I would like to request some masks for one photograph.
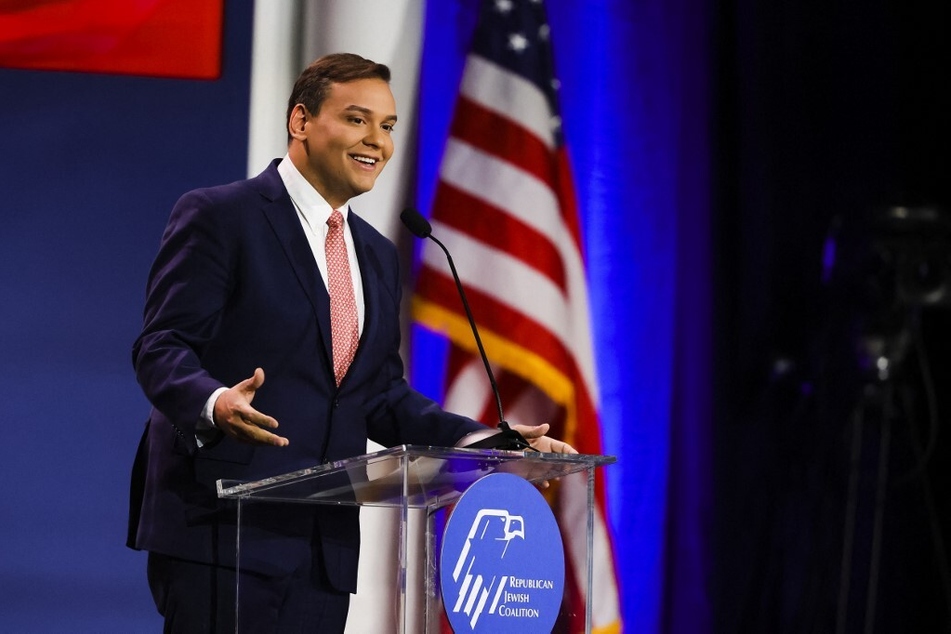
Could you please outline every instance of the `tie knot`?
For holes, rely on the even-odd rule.
[[[335,229],[341,227],[343,223],[343,215],[338,209],[334,209],[327,222],[330,227]]]

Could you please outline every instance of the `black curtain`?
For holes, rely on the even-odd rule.
[[[718,632],[951,631],[951,584],[948,549],[951,544],[951,397],[951,297],[951,219],[951,2],[830,2],[826,0],[733,0],[719,4],[715,123],[717,396],[715,430],[715,494],[711,537],[714,556],[709,582]]]

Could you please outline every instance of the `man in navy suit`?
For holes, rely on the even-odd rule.
[[[234,630],[235,510],[216,498],[217,479],[255,480],[361,454],[368,437],[383,445],[412,444],[451,446],[484,427],[475,421],[446,412],[406,384],[399,352],[401,287],[395,246],[349,209],[349,199],[370,190],[394,149],[391,134],[397,119],[387,67],[348,53],[317,59],[298,78],[288,104],[288,153],[253,179],[186,193],[174,207],[149,277],[142,332],[133,346],[133,361],[139,382],[153,406],[133,468],[128,546],[149,551],[148,582],[168,632],[201,632]],[[356,579],[359,538],[358,511],[349,507],[252,504],[242,512],[241,629],[245,631],[342,631]],[[360,344],[344,375],[335,378],[325,238],[334,209],[342,214]],[[546,425],[518,429],[539,450],[574,452],[569,446],[544,436]]]

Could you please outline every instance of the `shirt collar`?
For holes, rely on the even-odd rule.
[[[277,170],[292,200],[298,209],[312,225],[325,226],[333,210],[329,203],[312,187],[292,162],[288,155],[286,154],[278,165]],[[349,201],[339,208],[344,218],[345,224],[348,219]]]

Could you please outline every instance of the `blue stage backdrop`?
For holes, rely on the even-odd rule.
[[[124,549],[129,468],[148,408],[133,378],[129,350],[139,328],[145,276],[175,198],[188,189],[242,178],[245,172],[252,7],[250,2],[227,2],[223,76],[214,82],[0,69],[0,211],[0,382],[7,430],[0,452],[4,488],[0,536],[0,627],[5,631],[156,632],[161,627],[145,585],[145,555]],[[703,0],[594,1],[551,0],[549,8],[567,137],[575,172],[585,238],[601,390],[604,445],[620,462],[606,471],[626,631],[704,630],[709,612],[702,586],[705,562],[700,517],[707,494],[710,341],[708,131],[708,3]],[[476,1],[428,2],[423,74],[419,208],[428,208]],[[439,377],[417,376],[424,391],[437,392]]]
[[[129,477],[133,455],[149,409],[131,370],[131,345],[140,328],[146,276],[173,203],[187,189],[241,178],[245,172],[250,61],[251,3],[238,2],[227,8],[223,77],[218,82],[0,69],[0,207],[3,216],[0,237],[0,382],[9,434],[0,445],[0,470],[4,481],[0,542],[0,630],[11,632],[137,632],[162,630],[145,581],[145,556],[124,548]]]

